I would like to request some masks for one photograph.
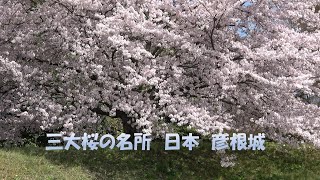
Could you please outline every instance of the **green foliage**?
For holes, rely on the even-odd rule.
[[[110,133],[114,135],[114,136],[118,136],[119,135],[123,132],[124,132],[123,127],[123,123],[122,125],[121,119],[117,118],[113,118],[108,116],[105,116],[102,120],[100,124],[97,127],[97,132],[101,134],[106,134]]]
[[[32,4],[32,8],[34,8],[38,6],[39,5],[40,5],[46,1],[44,0],[30,0],[31,4]]]
[[[200,136],[201,134],[197,132],[197,131],[194,127],[190,127],[186,125],[180,126],[176,125],[172,125],[172,130],[171,132],[177,133],[181,136],[184,135],[188,135],[190,133],[194,134],[192,135],[196,135]]]

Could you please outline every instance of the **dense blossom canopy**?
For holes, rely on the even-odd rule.
[[[161,135],[165,132],[170,132],[174,126],[186,126],[194,129],[203,134],[227,130],[233,130],[243,132],[265,132],[267,137],[278,141],[307,140],[320,147],[320,108],[314,104],[307,103],[297,96],[298,92],[316,96],[320,94],[320,17],[318,8],[319,0],[256,0],[251,2],[239,0],[70,0],[0,0],[0,140],[17,140],[26,132],[57,131],[68,132],[91,131],[99,123],[104,116],[114,116],[122,119],[128,132],[131,127],[139,131]]]

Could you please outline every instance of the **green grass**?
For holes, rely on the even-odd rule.
[[[79,165],[75,165],[70,167],[65,166],[63,163],[57,164],[48,159],[47,156],[43,150],[39,148],[32,148],[28,148],[20,149],[0,149],[0,179],[11,179],[20,180],[31,179],[29,180],[38,179],[89,179],[93,177],[89,171]]]
[[[220,160],[217,154],[210,150],[210,142],[202,142],[200,147],[190,152],[186,149],[178,151],[164,151],[162,142],[152,142],[151,147],[151,151],[120,151],[116,149],[112,150],[84,151],[68,150],[70,151],[45,151],[43,147],[39,147],[29,146],[21,148],[4,148],[0,149],[0,179],[107,179],[212,179],[316,179],[320,179],[320,151],[311,147],[305,148],[296,148],[270,143],[266,143],[266,151],[240,151],[235,152],[227,151],[230,154],[234,154],[237,156],[236,165],[233,167],[224,168],[220,166]]]

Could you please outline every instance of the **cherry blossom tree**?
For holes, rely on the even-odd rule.
[[[185,126],[196,129],[201,135],[221,131],[264,132],[268,138],[279,141],[294,142],[302,140],[311,142],[320,147],[320,110],[317,105],[306,103],[296,95],[298,91],[315,96],[319,95],[320,69],[320,19],[318,7],[319,0],[304,1],[300,0],[260,0],[252,1],[250,7],[244,4],[248,1],[235,0],[53,0],[1,0],[0,5],[0,101],[0,139],[19,141],[24,133],[36,133],[44,131],[80,132],[94,130],[104,116],[119,117],[122,122],[127,133],[140,132],[152,133],[157,136],[171,131],[174,126]],[[240,29],[245,30],[245,36],[239,34]],[[307,31],[300,27],[301,22]]]

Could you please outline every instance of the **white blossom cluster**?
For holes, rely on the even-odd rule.
[[[93,130],[105,115],[120,118],[127,129],[161,136],[175,126],[185,126],[196,129],[199,133],[207,134],[231,129],[244,132],[265,132],[267,137],[280,141],[295,142],[302,139],[320,146],[320,108],[313,104],[307,104],[295,96],[295,92],[299,90],[316,95],[320,95],[320,31],[319,0],[287,0],[267,1],[253,0],[249,6],[242,0],[173,0],[65,0],[46,0],[40,1],[22,0],[0,0],[0,140],[20,140],[24,133],[34,133],[44,131],[80,132]]]

